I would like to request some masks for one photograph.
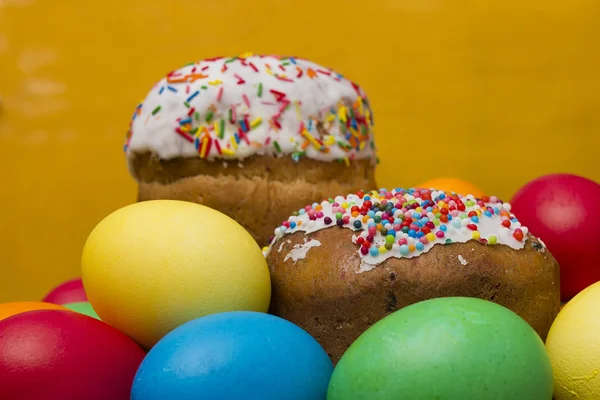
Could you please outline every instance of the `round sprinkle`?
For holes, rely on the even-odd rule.
[[[336,225],[354,230],[355,242],[361,256],[367,259],[378,256],[390,251],[393,257],[417,256],[437,245],[474,240],[484,245],[507,245],[517,249],[522,248],[529,232],[510,211],[510,206],[506,206],[499,200],[495,203],[491,203],[491,198],[466,198],[456,194],[418,189],[395,189],[391,191],[373,191],[366,194],[360,192],[346,196],[338,196],[330,201],[312,204],[299,210],[277,229],[272,243],[286,234],[300,230],[310,232],[332,226],[334,221]],[[378,263],[383,259],[373,259],[369,262]]]
[[[409,253],[409,247],[405,244],[404,244],[399,247],[400,254],[404,255],[408,255]]]

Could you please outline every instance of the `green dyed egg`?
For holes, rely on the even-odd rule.
[[[550,400],[552,396],[553,379],[550,361],[542,340],[524,320],[508,309],[491,302],[475,298],[447,297],[424,301],[402,309],[379,321],[360,336],[345,353],[337,365],[330,382],[327,400],[464,400],[468,399],[503,400]]]
[[[76,312],[95,318],[99,320],[100,320],[99,316],[98,315],[92,307],[90,303],[88,302],[74,302],[76,303],[71,303],[63,305],[65,307]]]

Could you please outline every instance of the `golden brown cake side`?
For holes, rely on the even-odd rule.
[[[525,319],[544,340],[560,308],[559,266],[550,253],[535,238],[530,237],[523,249],[516,250],[506,246],[489,246],[475,241],[433,246],[427,253],[415,258],[389,258],[371,270],[361,272],[361,259],[351,238],[353,231],[335,227],[306,234],[299,232],[285,236],[275,242],[267,258],[271,272],[273,291],[270,312],[297,324],[314,336],[336,362],[355,339],[374,323],[394,311],[417,302],[437,297],[458,296],[476,297],[492,301],[507,307]],[[293,254],[312,240],[316,240],[321,244],[310,247],[304,256],[297,252],[295,262]]]
[[[274,229],[294,211],[317,199],[326,199],[338,193],[352,192],[376,187],[374,179],[374,166],[371,160],[354,160],[348,163],[326,162],[305,158],[295,161],[288,157],[255,156],[243,161],[210,161],[199,158],[178,158],[164,161],[152,153],[135,154],[132,163],[132,174],[139,182],[138,200],[175,199],[199,203],[220,211],[233,218],[250,232],[259,244],[266,244]]]

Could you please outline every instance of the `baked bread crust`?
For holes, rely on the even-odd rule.
[[[374,176],[375,170],[372,160],[353,160],[348,163],[326,162],[305,158],[295,161],[289,157],[255,156],[242,161],[211,161],[200,158],[178,158],[165,160],[152,153],[134,154],[132,160],[131,174],[139,181],[138,201],[165,199],[183,200],[202,204],[224,213],[234,219],[250,232],[260,245],[267,244],[275,228],[295,210],[299,209],[310,203],[315,199],[327,198],[339,193],[353,192],[376,187]]]
[[[270,312],[298,325],[315,337],[336,363],[350,345],[370,326],[392,312],[417,302],[437,297],[460,296],[475,297],[489,300],[509,308],[527,321],[544,341],[560,306],[559,266],[545,246],[533,236],[529,236],[523,249],[516,249],[503,245],[488,245],[472,240],[465,243],[439,244],[432,247],[428,252],[413,258],[389,258],[370,270],[361,273],[361,258],[352,239],[354,232],[344,228],[333,227],[309,233],[297,232],[283,236],[274,242],[267,257],[272,279],[272,298]],[[320,245],[309,248],[305,255],[295,260],[287,255],[310,240],[317,240]]]

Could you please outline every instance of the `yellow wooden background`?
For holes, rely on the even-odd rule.
[[[370,95],[374,107],[381,161],[378,177],[381,186],[412,185],[440,175],[452,175],[472,181],[486,191],[507,198],[522,184],[538,175],[558,171],[574,172],[599,180],[600,93],[600,0],[301,0],[103,0],[0,0],[0,301],[41,297],[51,286],[78,274],[80,253],[87,234],[103,216],[135,200],[135,185],[128,175],[120,147],[133,109],[158,77],[194,59],[245,52],[294,54],[335,68],[360,83]]]

